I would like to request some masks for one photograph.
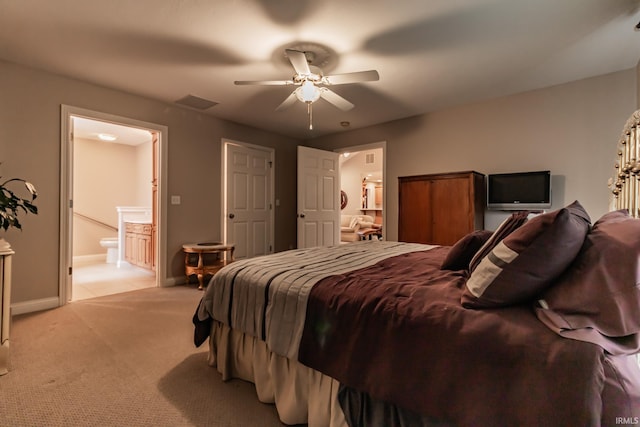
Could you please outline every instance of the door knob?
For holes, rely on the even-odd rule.
[[[305,218],[305,214],[303,213],[299,215],[301,219],[302,218]]]
[[[228,215],[229,219],[232,219],[236,216],[232,213],[231,213]]]

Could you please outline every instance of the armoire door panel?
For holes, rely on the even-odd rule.
[[[452,173],[399,177],[399,202],[398,239],[402,241],[443,245],[452,245],[463,236],[474,230],[484,228],[484,208],[485,204],[484,175],[477,172],[470,171]]]
[[[428,181],[418,180],[408,180],[405,182],[401,182],[399,191],[400,215],[398,237],[399,241],[418,243],[422,243],[431,240],[431,227],[426,227],[425,223],[432,223],[430,204],[431,206],[430,198],[431,186]]]

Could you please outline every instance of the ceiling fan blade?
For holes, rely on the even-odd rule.
[[[323,87],[324,88],[320,88],[320,96],[327,101],[343,111],[347,111],[353,109],[354,105],[341,96],[332,91],[328,89]]]
[[[293,85],[294,83],[293,81],[289,80],[264,80],[262,81],[234,81],[235,86],[236,85],[274,85],[278,86],[289,85]]]
[[[371,70],[367,71],[355,72],[325,76],[324,78],[328,83],[333,85],[353,83],[369,81],[375,81],[379,80],[379,73],[375,70]]]
[[[290,107],[297,101],[296,93],[294,90],[276,109],[276,111],[281,111],[286,109]]]
[[[308,75],[312,73],[309,67],[305,53],[300,51],[290,49],[286,49],[285,51],[291,63],[297,74],[304,75]]]

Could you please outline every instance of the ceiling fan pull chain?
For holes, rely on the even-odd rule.
[[[308,107],[309,125],[309,130],[311,130],[313,129],[312,120],[312,103],[307,103]]]

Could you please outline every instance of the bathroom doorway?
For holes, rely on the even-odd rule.
[[[377,231],[374,236],[383,240],[386,233],[386,218],[384,209],[386,202],[386,141],[381,142],[348,147],[335,150],[340,153],[341,212],[343,218],[356,216],[365,218],[365,222],[373,222]]]
[[[129,119],[84,111],[69,111],[68,115],[69,139],[66,148],[66,176],[68,180],[66,187],[69,198],[69,209],[65,209],[67,216],[64,220],[67,225],[65,260],[68,270],[61,268],[61,305],[67,302],[158,286],[163,269],[157,267],[162,244],[159,209],[160,189],[162,129]],[[125,232],[130,227],[136,227],[136,235],[147,247],[130,240],[131,234]],[[146,262],[138,262],[136,255],[145,253]]]

